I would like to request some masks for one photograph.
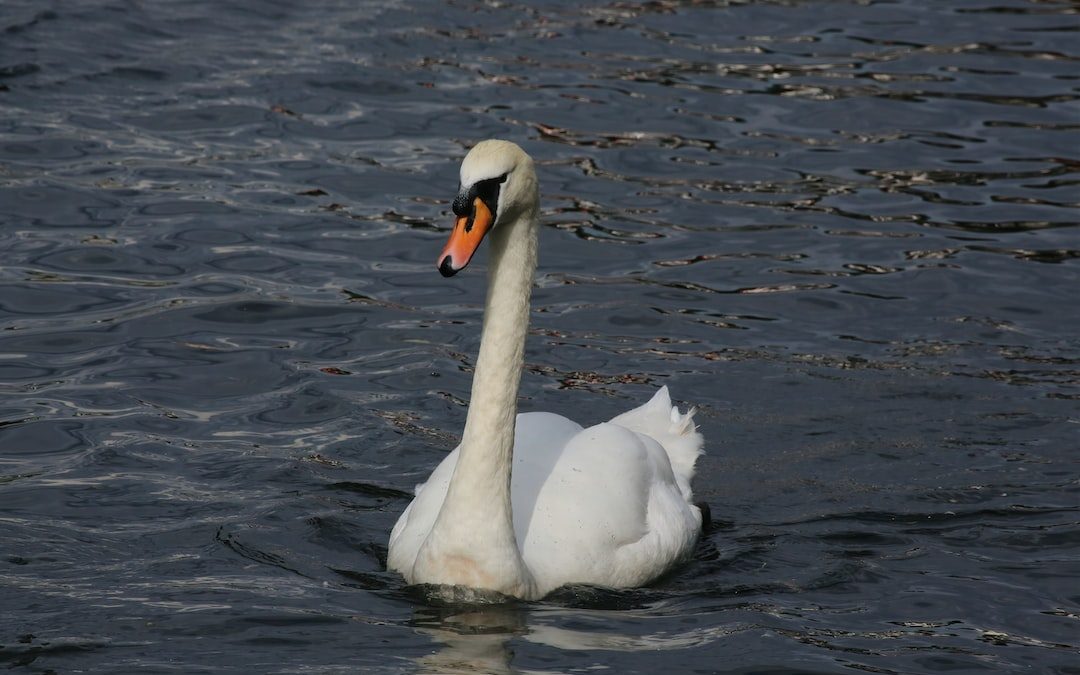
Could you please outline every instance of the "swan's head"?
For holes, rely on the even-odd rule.
[[[462,162],[460,173],[460,190],[452,205],[456,221],[448,242],[439,256],[437,266],[442,276],[452,276],[466,267],[486,234],[497,226],[516,220],[524,210],[538,208],[537,183],[532,159],[516,143],[500,140],[485,140],[474,146]]]

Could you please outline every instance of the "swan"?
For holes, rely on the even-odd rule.
[[[645,404],[588,429],[562,416],[546,412],[516,413],[529,315],[531,288],[537,260],[538,183],[532,158],[513,142],[487,139],[473,147],[460,165],[460,191],[452,205],[457,220],[436,265],[447,278],[464,269],[486,234],[492,245],[481,341],[461,443],[434,470],[395,524],[390,536],[386,567],[403,575],[407,583],[460,587],[533,601],[566,584],[586,584],[618,588],[637,587],[651,582],[690,555],[702,530],[702,509],[693,504],[690,483],[704,441],[692,420],[693,410],[683,414],[673,405],[665,385]]]

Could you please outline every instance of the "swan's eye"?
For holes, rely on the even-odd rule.
[[[479,181],[473,185],[473,190],[474,198],[478,198],[482,200],[497,220],[500,189],[501,185],[507,180],[509,173],[493,178]]]
[[[497,177],[478,181],[460,192],[453,204],[453,212],[458,216],[468,216],[472,212],[475,199],[480,198],[492,213],[497,216],[497,211],[500,189],[501,185],[508,179],[509,172]]]
[[[491,207],[497,205],[500,187],[502,183],[506,180],[506,173],[503,176],[486,180],[480,181],[476,183],[476,195],[485,201]]]

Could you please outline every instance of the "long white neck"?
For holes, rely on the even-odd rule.
[[[511,476],[517,402],[529,316],[531,288],[537,260],[537,208],[527,208],[513,221],[498,225],[490,235],[492,250],[480,351],[476,363],[468,414],[456,465],[443,505],[414,567],[414,576],[438,583],[485,588],[520,597],[529,597],[534,590],[533,581],[521,558],[514,531],[511,498]]]
[[[509,515],[509,485],[517,402],[529,316],[532,281],[536,265],[536,240],[535,223],[523,222],[523,218],[504,230],[492,232],[492,254],[481,342],[473,380],[470,404],[462,440],[462,448],[455,477],[474,494],[497,488],[500,495],[505,495],[505,505]],[[477,485],[465,485],[465,479],[480,479]],[[451,491],[457,486],[452,480]],[[476,473],[472,474],[475,461]]]

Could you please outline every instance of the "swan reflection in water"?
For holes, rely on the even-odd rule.
[[[514,666],[515,643],[525,642],[564,651],[617,652],[651,652],[699,647],[754,627],[742,622],[709,625],[673,633],[664,632],[629,634],[564,628],[568,624],[588,622],[590,617],[600,614],[607,616],[613,611],[628,611],[628,618],[634,613],[627,605],[627,599],[604,589],[580,587],[559,590],[558,594],[573,602],[585,599],[590,609],[568,607],[545,603],[522,603],[509,598],[497,604],[441,604],[418,607],[410,624],[440,645],[434,652],[417,659],[418,672],[427,674],[466,673],[545,673],[550,671],[518,668]],[[637,607],[652,612],[657,608],[643,603]],[[599,608],[606,603],[605,599],[611,599],[611,607]]]
[[[422,632],[431,636],[440,646],[437,650],[416,660],[420,673],[490,673],[499,674],[523,672],[513,667],[512,638],[527,635],[528,606],[508,603],[499,605],[428,607],[417,609],[412,624]]]

